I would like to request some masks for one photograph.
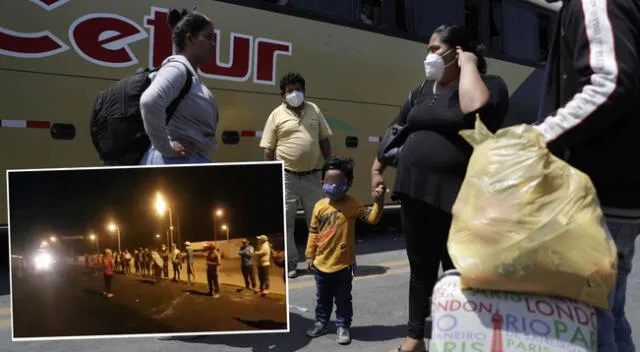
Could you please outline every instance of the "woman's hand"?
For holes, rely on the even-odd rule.
[[[384,196],[386,192],[386,189],[384,184],[380,184],[374,191],[374,201],[380,204],[382,204],[384,201]]]
[[[465,52],[461,47],[457,47],[456,49],[458,56],[458,65],[461,69],[464,66],[469,65],[476,66],[478,61],[478,59],[476,55],[470,52]]]
[[[474,53],[463,51],[461,47],[456,47],[458,58],[458,64],[460,69],[459,88],[459,99],[460,109],[463,114],[468,114],[478,110],[484,106],[489,102],[490,94],[488,88],[484,82],[482,75],[478,69],[478,58]]]
[[[193,153],[195,149],[193,143],[185,141],[177,141],[173,140],[175,141],[171,141],[171,145],[174,152],[172,155],[168,155],[167,157],[174,158],[187,158]]]

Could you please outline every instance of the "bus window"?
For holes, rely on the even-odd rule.
[[[443,24],[453,24],[464,25],[465,19],[465,0],[412,0],[413,10],[413,16],[414,30],[417,35],[428,37],[439,26]]]
[[[289,0],[290,4],[297,7],[311,10],[313,11],[325,13],[335,17],[349,20],[353,20],[353,15],[355,12],[353,1],[339,0]]]
[[[271,3],[277,4],[283,6],[290,5],[290,1],[288,0],[262,0]]]
[[[357,9],[356,20],[364,24],[376,26],[381,26],[381,16],[382,12],[381,7],[381,0],[356,0],[357,6],[356,4]]]
[[[539,54],[539,60],[541,63],[546,62],[548,57],[552,34],[551,27],[551,22],[549,14],[539,13],[537,17],[538,23],[538,32]]]
[[[503,52],[507,55],[516,58],[534,62],[538,62],[539,56],[538,57],[537,32],[537,15],[535,11],[514,1],[504,1],[502,11],[504,31],[503,32]]]
[[[492,52],[499,54],[503,54],[503,42],[502,31],[503,27],[502,12],[502,0],[489,0],[489,8],[488,12],[489,22],[489,45]]]
[[[408,32],[407,13],[405,4],[407,0],[395,0],[395,21],[397,29],[398,29],[404,32]]]
[[[469,31],[473,37],[472,40],[477,41],[480,39],[481,28],[480,25],[480,7],[479,0],[465,0],[465,26]]]

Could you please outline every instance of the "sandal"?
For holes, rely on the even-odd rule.
[[[428,352],[428,349],[418,350],[410,350],[412,351],[402,349],[402,344],[396,348],[395,352]]]

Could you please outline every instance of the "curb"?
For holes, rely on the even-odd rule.
[[[220,286],[225,286],[237,289],[240,288],[245,289],[245,287],[240,285],[230,283],[220,282]],[[283,298],[286,298],[286,294],[278,293],[274,292],[270,292],[267,296],[268,297],[279,296]],[[166,280],[169,281],[173,284],[184,284],[188,286],[189,285],[187,281],[185,281],[175,282],[171,280]],[[205,282],[195,281],[194,284],[199,285],[203,285],[201,286],[207,287],[207,283]]]
[[[220,285],[223,286],[228,286],[232,287],[245,289],[245,287],[240,285],[226,283],[222,283],[221,281]],[[272,292],[270,292],[267,296],[267,297],[272,296],[277,296],[286,297],[286,295],[284,294]],[[206,284],[201,283],[201,284],[206,285]]]

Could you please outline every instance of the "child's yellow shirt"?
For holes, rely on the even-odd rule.
[[[322,199],[316,203],[312,216],[306,250],[306,258],[314,258],[313,265],[319,270],[326,273],[336,272],[354,264],[356,259],[355,248],[355,226],[357,218],[374,225],[380,220],[382,213],[380,205],[375,202],[371,210],[360,201],[346,194],[339,202],[332,202],[327,198]]]

